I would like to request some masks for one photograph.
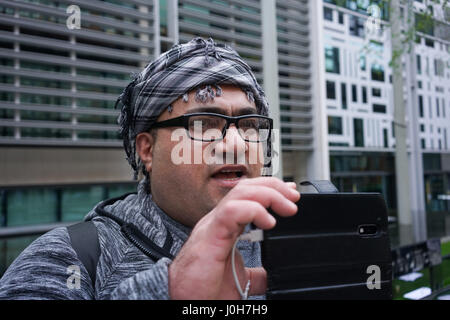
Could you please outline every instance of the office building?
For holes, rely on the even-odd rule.
[[[380,29],[368,36],[365,26],[369,15],[367,8],[378,1],[260,0],[0,0],[0,236],[0,273],[38,233],[79,220],[97,203],[103,199],[134,190],[136,186],[117,132],[115,102],[132,75],[138,72],[151,60],[175,44],[200,36],[232,45],[249,64],[268,95],[280,140],[278,174],[287,180],[331,179],[341,191],[379,191],[385,196],[391,216],[396,216],[395,139],[391,55],[391,37],[388,27],[388,10],[380,10]],[[450,43],[447,34],[436,27],[436,33],[420,33],[414,49],[417,57],[414,75],[417,99],[412,103],[410,90],[405,92],[408,105],[417,105],[419,118],[415,126],[420,137],[429,235],[443,236],[450,233],[449,207],[450,182]],[[437,3],[433,12],[437,20],[450,21]],[[80,29],[76,27],[77,9],[80,10]],[[416,11],[423,9],[422,1],[415,1]],[[405,79],[411,79],[410,69],[406,68]]]

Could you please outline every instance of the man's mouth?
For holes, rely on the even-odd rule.
[[[248,172],[246,167],[241,165],[234,165],[232,166],[225,166],[217,170],[212,174],[212,178],[219,182],[221,182],[227,185],[227,186],[231,186],[230,184],[236,183],[241,179],[246,177]]]
[[[212,176],[215,178],[218,179],[225,179],[229,180],[241,178],[243,176],[243,172],[241,171],[222,171],[216,174]]]

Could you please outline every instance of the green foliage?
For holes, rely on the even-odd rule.
[[[393,34],[392,37],[401,37],[401,47],[393,50],[391,59],[389,66],[395,69],[399,64],[400,59],[403,54],[411,52],[412,45],[416,40],[417,32],[425,34],[425,35],[434,36],[434,30],[436,24],[433,11],[433,4],[439,4],[440,0],[423,0],[426,10],[421,13],[412,13],[413,7],[408,4],[409,0],[400,0],[401,5],[408,9],[407,13],[407,28],[403,30],[400,34]],[[366,10],[370,5],[376,5],[379,7],[382,14],[382,19],[387,22],[387,30],[391,27],[389,20],[391,10],[392,0],[372,0],[368,1],[352,0],[325,0],[325,1],[347,9],[354,9],[357,11],[367,13]],[[449,0],[444,0],[441,5],[444,13],[449,9]],[[361,52],[367,54],[371,49],[366,45]],[[411,19],[414,17],[415,23],[413,24]],[[397,19],[400,17],[392,17]]]
[[[403,295],[418,288],[423,287],[430,287],[430,268],[426,268],[420,271],[424,276],[412,282],[408,282],[397,279],[394,279],[393,284],[393,296],[394,300],[404,300]],[[445,287],[450,285],[450,260],[446,259],[448,260],[443,260],[442,264],[436,268],[437,274],[441,281],[442,286]],[[442,257],[450,253],[450,242],[446,242],[441,244],[441,251]]]
[[[399,64],[400,59],[403,54],[411,52],[412,44],[416,41],[417,33],[418,32],[434,37],[435,21],[432,3],[433,4],[439,4],[440,0],[423,0],[425,4],[425,11],[421,13],[413,13],[413,6],[407,6],[408,10],[407,28],[402,31],[400,35],[393,34],[392,37],[400,36],[402,45],[400,49],[395,48],[392,53],[392,59],[389,65],[395,69]],[[445,0],[442,4],[442,8],[443,12],[446,12],[449,0]],[[400,2],[405,5],[408,5],[408,0],[401,0]],[[414,17],[415,23],[411,22],[412,17]]]

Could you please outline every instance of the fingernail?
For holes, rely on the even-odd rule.
[[[300,195],[301,194],[297,191],[299,190],[294,189],[290,189],[290,194],[291,192],[292,196],[299,197]]]
[[[271,215],[269,215],[271,221],[270,221],[272,225],[275,225],[276,223],[276,219]]]
[[[287,182],[287,185],[292,188],[295,188],[296,190],[297,184],[294,182]]]

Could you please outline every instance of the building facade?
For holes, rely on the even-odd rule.
[[[151,60],[175,44],[199,36],[230,44],[249,64],[267,93],[278,133],[277,176],[298,182],[305,179],[331,179],[341,191],[378,191],[384,195],[392,216],[396,216],[395,140],[390,38],[387,10],[380,10],[380,29],[367,34],[368,6],[381,1],[256,0],[0,0],[0,274],[26,245],[39,234],[56,226],[69,224],[81,219],[93,205],[106,198],[135,190],[135,185],[117,131],[115,102],[133,73],[137,73]],[[449,39],[442,33],[421,35],[415,46],[416,61],[417,105],[420,115],[417,125],[422,145],[425,198],[431,236],[450,234],[449,210],[450,184],[450,92]],[[436,18],[449,20],[436,4]],[[415,1],[417,12],[425,4]]]
[[[385,1],[344,1],[324,0],[323,5],[325,70],[326,106],[327,113],[331,179],[342,192],[375,191],[384,194],[391,216],[397,216],[395,161],[395,127],[394,106],[392,33],[389,27],[389,12]],[[450,116],[450,75],[449,8],[443,9],[444,2],[410,1],[416,23],[416,34],[409,52],[406,43],[401,62],[403,66],[404,96],[407,123],[410,133],[406,141],[411,165],[410,172],[424,172],[418,177],[424,188],[411,193],[412,202],[416,196],[425,198],[425,209],[418,213],[417,226],[426,237],[441,237],[450,234],[449,206],[450,178],[448,169],[450,164]],[[379,20],[376,30],[367,25],[374,12],[369,9],[376,4]],[[424,27],[419,22],[425,12],[430,12],[434,24],[430,27]],[[418,152],[413,154],[414,142],[411,132],[417,132],[419,141]],[[407,7],[402,7],[404,25],[407,25]],[[409,56],[413,57],[414,65],[409,60]],[[431,5],[431,10],[426,10],[427,5]],[[393,230],[394,238],[397,232]]]
[[[162,0],[0,0],[0,269],[1,273],[25,246],[40,234],[56,226],[65,225],[81,219],[96,204],[103,199],[134,190],[136,186],[126,160],[117,131],[115,103],[118,96],[129,82],[132,74],[139,72],[151,60],[178,42],[185,42],[197,36],[213,37],[216,41],[231,44],[248,62],[260,82],[271,95],[272,104],[280,107],[271,110],[279,129],[278,141],[283,143],[276,154],[280,158],[283,151],[295,152],[314,164],[314,156],[327,157],[318,152],[312,157],[314,147],[312,94],[310,62],[309,2],[305,0],[263,2],[259,0],[234,1]],[[275,74],[264,73],[263,63],[272,66]],[[278,160],[278,175],[282,175],[282,161]]]

